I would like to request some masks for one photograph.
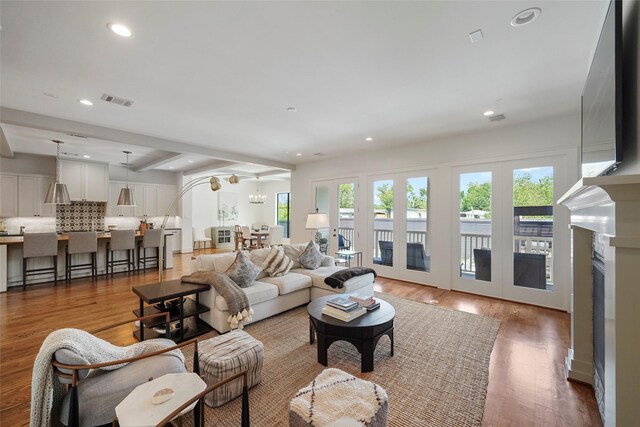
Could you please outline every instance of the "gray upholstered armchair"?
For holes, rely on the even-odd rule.
[[[112,423],[115,418],[115,407],[137,386],[146,382],[151,378],[156,378],[169,373],[180,373],[187,372],[186,366],[177,357],[163,357],[162,354],[190,345],[195,345],[193,365],[194,372],[199,374],[197,339],[191,339],[171,347],[127,359],[97,364],[90,364],[80,356],[67,349],[60,349],[56,351],[52,362],[55,374],[62,383],[67,385],[67,392],[60,411],[60,421],[67,426],[98,426]],[[133,321],[165,316],[167,325],[171,315],[167,312],[150,315],[111,325],[91,332],[95,334]],[[122,364],[127,365],[113,370],[102,370],[98,368]],[[193,415],[199,417],[200,412],[198,406]],[[197,417],[195,425],[200,422]]]

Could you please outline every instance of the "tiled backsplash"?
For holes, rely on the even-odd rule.
[[[65,205],[56,205],[56,232],[80,231],[101,230],[105,230],[105,219],[106,203],[100,202],[72,202],[71,204]]]
[[[15,235],[19,233],[21,227],[25,227],[24,232],[52,232],[56,231],[56,223],[55,218],[51,217],[12,217],[8,218],[4,218],[6,230],[9,234]]]

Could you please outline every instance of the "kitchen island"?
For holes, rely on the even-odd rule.
[[[11,235],[9,236],[0,236],[0,292],[5,292],[8,287],[22,286],[22,257],[23,235]],[[110,232],[97,232],[98,243],[97,266],[99,276],[106,273],[106,246],[111,237]],[[64,281],[65,261],[65,250],[69,236],[66,232],[58,235],[58,281]],[[164,252],[165,268],[172,268],[172,257],[165,254],[172,254],[174,244],[173,239],[174,235],[180,229],[166,229],[165,233]],[[27,260],[30,268],[42,268],[51,266],[51,258],[35,258]],[[28,284],[44,283],[53,281],[53,274],[44,275],[36,279],[28,280]],[[89,263],[89,254],[77,255],[76,263]],[[72,278],[90,276],[90,272],[79,271],[73,273]],[[127,254],[123,251],[115,253],[116,259],[123,259]],[[116,266],[115,272],[126,271],[126,266]],[[136,240],[140,240],[143,236],[140,232],[136,232]]]

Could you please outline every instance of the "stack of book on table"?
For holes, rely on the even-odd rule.
[[[369,296],[361,294],[353,294],[349,296],[349,300],[357,303],[368,311],[372,311],[380,307],[380,303],[372,296]]]
[[[351,301],[348,297],[342,296],[338,296],[328,300],[322,310],[322,313],[328,316],[341,320],[345,322],[349,322],[367,313],[366,309],[360,306],[357,302]]]

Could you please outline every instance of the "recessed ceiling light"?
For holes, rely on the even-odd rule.
[[[540,8],[535,7],[533,8],[529,8],[522,11],[517,14],[512,18],[511,22],[511,26],[516,27],[523,26],[533,21],[540,15],[542,11]]]
[[[79,102],[84,105],[89,106],[93,106],[93,102],[89,101],[91,100],[84,99],[80,99]]]
[[[188,160],[188,163],[194,163],[194,160]]]
[[[491,110],[488,110],[483,113],[484,116],[490,116],[494,114],[495,114],[495,112]]]
[[[288,112],[296,112],[297,110],[297,108],[295,107],[289,107],[285,110]]]
[[[169,169],[174,169],[174,166],[169,166]]]
[[[122,37],[130,37],[132,34],[131,30],[125,26],[121,24],[114,23],[110,23],[106,25],[111,31],[118,35]]]
[[[85,155],[87,154],[83,155],[83,158],[87,158],[88,159],[92,157],[89,155]]]
[[[367,137],[366,136],[365,141],[370,142],[374,139],[371,137]]]
[[[300,157],[301,155],[302,157],[302,153],[296,153],[296,156]]]

